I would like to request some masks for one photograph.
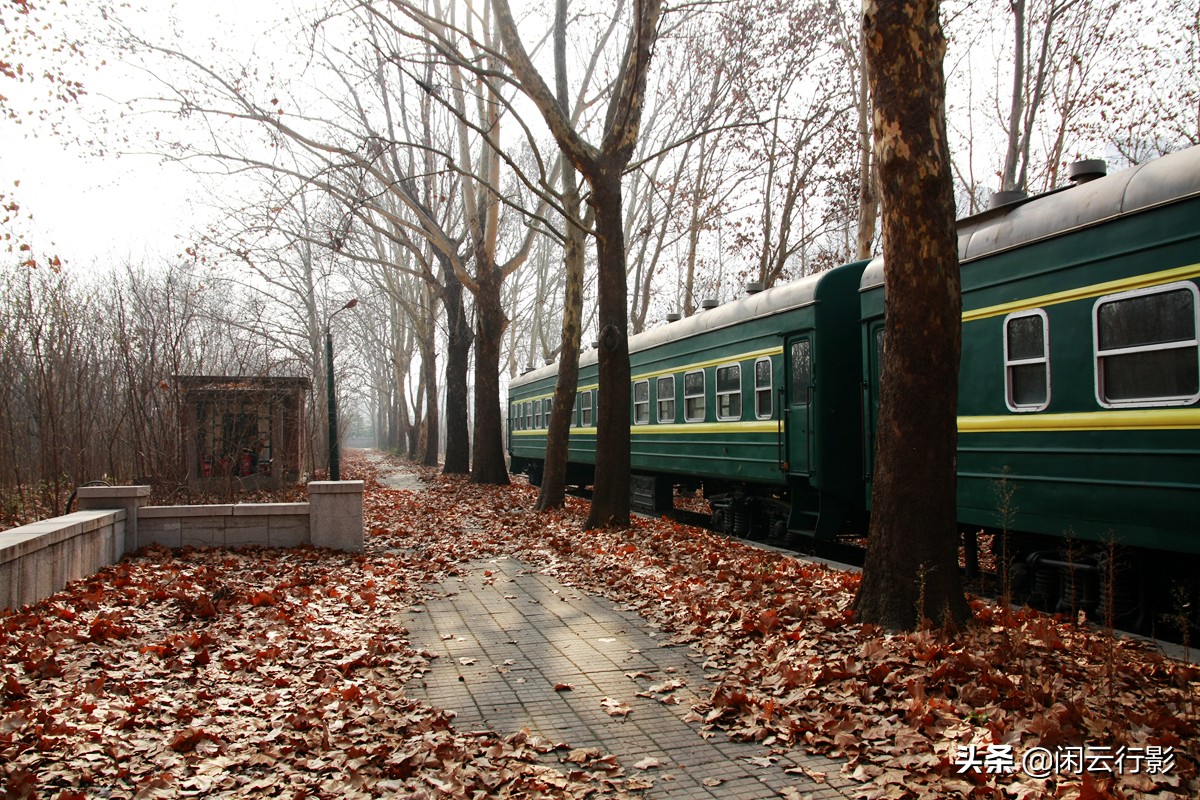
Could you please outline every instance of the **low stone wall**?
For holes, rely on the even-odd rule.
[[[138,547],[156,543],[169,548],[190,547],[234,547],[252,545],[283,548],[311,544],[309,503],[288,503],[284,504],[236,504],[222,505],[148,506],[139,510]]]
[[[81,511],[0,532],[0,608],[16,608],[39,600],[63,589],[69,582],[90,576],[104,567],[115,563],[123,557],[127,515],[125,509]]]
[[[125,554],[152,543],[170,548],[259,546],[281,548],[309,545],[353,552],[363,551],[362,481],[315,481],[308,483],[309,503],[148,506],[149,486],[81,487],[77,494],[81,511],[0,533],[0,608],[17,608],[60,591],[70,581],[89,576],[105,566],[115,563]]]

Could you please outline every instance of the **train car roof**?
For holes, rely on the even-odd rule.
[[[1189,148],[1101,178],[1062,188],[958,220],[959,260],[963,263],[1008,249],[1094,225],[1118,216],[1200,195],[1200,145]],[[860,282],[860,291],[883,285],[883,259],[877,256],[867,267]]]
[[[684,319],[666,324],[630,337],[629,348],[631,354],[675,341],[749,321],[758,318],[809,305],[816,301],[817,288],[833,271],[864,266],[865,262],[855,262],[782,284],[752,295],[742,297],[709,310],[705,310]],[[559,366],[555,363],[526,373],[511,381],[510,386],[514,388],[556,374]],[[592,349],[580,355],[580,368],[597,362],[598,350]]]

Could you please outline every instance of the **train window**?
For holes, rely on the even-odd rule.
[[[704,420],[706,411],[705,402],[705,374],[703,370],[684,373],[684,397],[685,403],[684,414],[686,422],[696,422]]]
[[[552,414],[553,402],[553,398],[546,398],[542,401],[544,414],[544,426],[549,429],[550,423],[550,418]]]
[[[633,397],[634,423],[638,425],[648,424],[650,420],[649,380],[636,381],[633,385]]]
[[[543,426],[543,408],[542,401],[536,400],[532,402],[534,410],[534,429],[541,429]]]
[[[740,420],[742,407],[740,364],[734,364],[716,367],[716,378],[717,419],[725,421],[734,420]]]
[[[809,391],[811,384],[811,341],[807,339],[794,341],[791,345],[791,403],[796,404],[805,404],[809,402]]]
[[[675,377],[672,375],[658,378],[656,382],[657,412],[657,419],[659,423],[674,423],[676,418],[675,401]]]
[[[580,403],[579,394],[576,394],[573,404],[571,415],[570,428],[578,427],[579,423],[579,411]]]
[[[1200,293],[1193,283],[1177,283],[1099,298],[1094,308],[1094,335],[1097,398],[1102,406],[1182,405],[1200,400],[1200,355],[1198,310]]]
[[[772,415],[772,363],[770,357],[764,357],[756,360],[754,367],[755,381],[755,413],[757,419],[769,419]]]
[[[1050,373],[1047,317],[1044,311],[1037,309],[1032,311],[1015,313],[1005,318],[1004,331],[1004,348],[1006,403],[1009,409],[1018,412],[1040,411],[1048,407],[1050,396]]]
[[[524,403],[525,413],[525,429],[533,429],[534,425],[532,404],[529,402]]]
[[[581,393],[580,410],[580,423],[582,427],[591,427],[593,423],[592,416],[592,392],[588,390]]]

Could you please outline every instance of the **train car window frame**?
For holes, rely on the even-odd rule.
[[[573,401],[571,414],[570,427],[573,428],[579,427],[579,419],[580,403],[579,398],[580,396],[577,392]]]
[[[807,405],[810,401],[810,396],[813,383],[813,350],[812,339],[808,337],[794,340],[791,344],[788,355],[791,366],[791,404],[796,405]],[[802,381],[800,380],[799,363],[797,359],[798,352],[803,352],[804,356],[803,363],[804,368]]]
[[[741,368],[740,363],[730,363],[717,366],[714,373],[714,381],[716,397],[716,416],[719,421],[740,421],[742,416],[742,391]],[[730,375],[736,376],[736,386],[729,387]],[[723,376],[727,382],[722,389],[722,380]]]
[[[706,386],[705,371],[703,369],[684,372],[684,416],[685,422],[703,422],[706,416],[706,400],[705,396]],[[688,378],[695,375],[700,375],[699,391],[689,391],[688,384]]]
[[[1039,412],[1049,407],[1051,396],[1051,377],[1049,335],[1049,320],[1042,308],[1008,314],[1004,319],[1002,333],[1005,376],[1005,402],[1009,410],[1019,413]],[[1014,342],[1010,335],[1011,323],[1031,319],[1040,319],[1041,352],[1038,356],[1028,355],[1013,357],[1013,346],[1026,344]],[[1044,392],[1038,402],[1020,402],[1017,397],[1020,384],[1035,372],[1042,377]]]
[[[676,415],[675,375],[659,377],[656,381],[656,390],[657,422],[665,424],[671,424],[676,422]],[[664,386],[668,386],[669,390],[664,392]]]
[[[534,430],[543,429],[543,404],[541,400],[534,400],[532,403],[534,410]]]
[[[551,397],[542,399],[544,426],[547,430],[550,425],[550,420],[553,408],[553,398]]]
[[[1092,309],[1095,394],[1098,403],[1104,408],[1128,408],[1190,405],[1200,399],[1200,293],[1195,284],[1184,281],[1145,288],[1099,297]],[[1139,314],[1137,320],[1148,320],[1152,323],[1183,323],[1184,330],[1190,324],[1190,335],[1170,337],[1169,331],[1154,331],[1168,336],[1151,341],[1106,343],[1104,338],[1143,337],[1151,331],[1118,330],[1113,326],[1105,326],[1103,319],[1105,308],[1128,302],[1133,309],[1146,298],[1178,294],[1190,295],[1190,313],[1182,307],[1174,320],[1164,309],[1151,314]],[[1177,392],[1154,384],[1154,380],[1162,376],[1164,368],[1175,370],[1167,377],[1181,382]],[[1130,357],[1141,357],[1132,370],[1124,367],[1115,377],[1113,367],[1120,361],[1130,364]],[[1136,387],[1148,394],[1126,394],[1127,387]],[[1174,359],[1175,363],[1165,363],[1163,356]],[[1131,320],[1124,320],[1127,329]]]
[[[525,416],[525,430],[533,430],[533,416],[532,403],[528,401],[524,402]]]
[[[754,371],[755,417],[760,420],[771,419],[773,414],[773,364],[770,357],[759,357],[754,364]],[[766,382],[764,386],[760,381],[760,365],[766,365]],[[766,411],[763,410],[763,401],[765,397]]]
[[[592,393],[590,389],[580,393],[582,399],[580,403],[580,427],[591,427],[593,422],[593,412]]]
[[[632,388],[633,402],[633,421],[635,425],[645,425],[650,423],[650,390],[649,379],[634,381]],[[644,390],[644,396],[639,400],[639,389]]]

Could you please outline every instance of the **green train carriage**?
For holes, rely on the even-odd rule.
[[[963,347],[959,387],[958,514],[963,527],[1015,531],[1009,545],[1035,568],[1093,570],[1098,558],[1085,555],[1068,568],[1066,551],[1101,553],[1109,541],[1134,549],[1145,577],[1180,557],[1200,552],[1200,291],[1200,146],[1131,169],[990,210],[959,222],[963,309]],[[868,389],[865,441],[873,442],[883,321],[883,271],[878,259],[864,271],[861,287],[864,382]]]
[[[1109,540],[1134,549],[1140,576],[1194,569],[1200,549],[1200,322],[1200,147],[1140,167],[997,208],[959,222],[964,308],[958,456],[959,518],[965,529],[1011,530],[1014,549],[1042,573],[1043,583],[1067,585],[1054,570],[1100,571],[1097,557],[1086,555],[1067,566],[1062,550],[1099,551]],[[775,528],[829,539],[847,528],[862,533],[869,508],[884,306],[882,263],[853,263],[779,287],[631,338],[630,433],[635,480],[649,481],[660,506],[671,486],[703,486],[727,527],[744,534],[752,521],[769,520]],[[514,471],[540,477],[555,366],[516,379],[510,387],[509,446]],[[595,352],[583,355],[570,441],[568,482],[585,486],[594,479]]]
[[[776,287],[631,337],[630,435],[633,477],[655,500],[655,510],[664,510],[674,486],[701,487],[717,509],[716,522],[735,533],[748,534],[755,525],[831,538],[848,522],[863,515],[860,373],[860,354],[855,335],[859,312],[856,292],[865,260]],[[542,471],[549,407],[558,366],[553,365],[524,374],[510,385],[508,439],[513,472],[527,472],[536,484]],[[591,420],[596,401],[596,352],[583,354],[569,444],[568,483],[586,485],[593,480],[595,433]]]

